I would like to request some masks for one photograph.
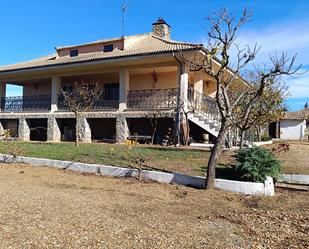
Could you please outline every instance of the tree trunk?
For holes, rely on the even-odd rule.
[[[154,139],[157,128],[157,120],[154,121],[152,136],[151,139],[151,143],[153,146],[154,143]]]
[[[75,144],[76,147],[79,147],[79,137],[78,126],[76,123],[75,130],[76,128],[75,135],[76,135]]]
[[[188,116],[187,112],[185,115],[186,127],[185,142],[185,146],[188,146],[189,145],[190,135],[190,129]]]
[[[261,140],[261,135],[260,128],[258,125],[256,129],[257,129],[257,136],[259,143]]]
[[[181,125],[182,143],[184,146],[188,146],[189,138],[189,125],[188,121],[187,114],[183,113],[183,116],[181,121]]]
[[[245,131],[244,130],[240,130],[240,149],[243,149],[244,141]]]
[[[79,124],[78,124],[80,116],[78,113],[75,113],[75,121],[76,119],[75,128],[75,137],[76,135],[75,140],[75,146],[78,147],[79,147]]]
[[[212,189],[214,188],[215,178],[215,172],[216,168],[217,160],[221,152],[223,142],[224,142],[225,135],[226,131],[227,123],[222,121],[220,130],[217,137],[215,141],[214,147],[212,149],[210,157],[208,163],[207,169],[206,188],[208,189]]]

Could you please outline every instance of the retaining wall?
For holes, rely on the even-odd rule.
[[[279,181],[281,181],[291,183],[292,183],[309,184],[309,175],[292,174],[282,174],[282,180]]]
[[[252,145],[256,146],[260,146],[273,144],[273,140],[269,140],[269,141],[253,142]]]
[[[114,177],[137,177],[139,172],[135,169],[118,167],[105,165],[90,164],[56,160],[38,158],[22,157],[20,156],[16,157],[0,154],[0,161],[4,163],[18,163],[29,164],[35,166],[45,166],[58,168],[81,172]],[[238,193],[253,195],[274,196],[274,186],[272,178],[268,177],[264,183],[260,183],[235,181],[220,179],[215,179],[215,188]],[[187,175],[179,173],[169,173],[156,171],[142,170],[141,174],[143,178],[162,183],[172,184],[171,183],[200,188],[205,188],[205,177]]]

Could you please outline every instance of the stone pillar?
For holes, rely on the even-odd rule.
[[[122,116],[120,116],[116,118],[116,142],[119,143],[123,143],[127,139],[129,135],[129,131],[127,123],[126,118]]]
[[[5,82],[0,80],[0,97],[5,97],[6,95],[6,83]]]
[[[4,128],[2,122],[2,120],[0,120],[0,136],[3,136],[4,134]]]
[[[60,142],[61,140],[61,132],[57,121],[56,118],[52,117],[50,117],[48,118],[47,131],[47,141],[50,142]]]
[[[129,89],[129,74],[128,70],[124,69],[121,69],[119,75],[119,111],[124,111],[127,107],[127,92]]]
[[[76,119],[77,125],[76,124],[77,134],[79,142],[91,143],[92,142],[91,135],[91,130],[88,121],[85,117],[80,117]]]
[[[21,118],[19,118],[18,133],[18,139],[21,141],[30,141],[30,131],[29,122],[23,117]]]
[[[4,103],[6,102],[1,101],[3,100],[1,99],[6,97],[6,83],[2,81],[0,81],[0,112],[3,108],[4,110],[4,106],[1,105]]]
[[[61,77],[55,76],[52,77],[51,92],[51,112],[54,112],[58,110],[58,95],[60,94],[61,86]]]

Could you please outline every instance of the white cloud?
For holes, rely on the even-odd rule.
[[[291,98],[300,98],[309,97],[309,72],[307,72],[305,73],[300,75],[296,77],[290,78],[286,80],[287,86],[289,87],[289,91],[291,96]]]
[[[286,78],[285,81],[289,88],[290,98],[300,98],[309,97],[309,72],[304,70],[309,68],[309,22],[301,20],[295,21],[279,23],[263,28],[250,29],[243,31],[238,35],[237,42],[242,46],[248,45],[252,46],[256,43],[261,47],[254,63],[256,65],[269,64],[269,55],[275,55],[276,53],[280,55],[281,52],[287,52],[289,57],[290,57],[297,53],[295,65],[303,64],[302,74],[298,75],[295,77]]]
[[[287,52],[290,56],[297,53],[297,63],[308,64],[309,62],[309,31],[309,22],[302,20],[295,20],[289,22],[287,21],[283,23],[276,24],[263,28],[259,28],[247,30],[242,31],[239,35],[237,41],[242,45],[253,45],[256,43],[261,47],[257,57],[256,63],[267,62],[270,54],[278,53],[283,52]]]

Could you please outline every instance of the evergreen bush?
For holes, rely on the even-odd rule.
[[[280,175],[281,171],[281,163],[275,156],[272,152],[264,148],[254,146],[253,148],[240,150],[236,156],[237,161],[236,162],[235,171],[238,176],[242,179],[250,181],[259,182],[264,182],[267,176],[270,176],[276,178]]]

